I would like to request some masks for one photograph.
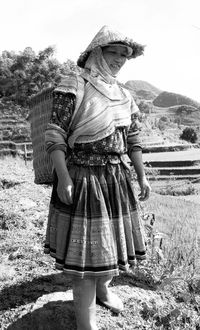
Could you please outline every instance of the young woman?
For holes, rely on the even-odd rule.
[[[56,258],[56,267],[72,277],[75,311],[78,330],[96,330],[96,299],[112,310],[117,313],[123,310],[123,302],[111,292],[108,286],[113,277],[119,275],[119,269],[127,270],[130,265],[134,265],[136,259],[144,259],[146,252],[142,225],[137,210],[137,204],[132,185],[131,172],[125,160],[124,155],[128,154],[135,169],[141,190],[140,200],[144,201],[149,197],[150,187],[145,175],[142,159],[142,153],[137,122],[138,108],[128,91],[117,82],[116,77],[119,71],[128,59],[141,55],[143,51],[143,46],[111,30],[107,27],[103,27],[79,58],[77,64],[83,69],[81,75],[83,82],[84,95],[77,113],[73,115],[78,93],[76,75],[72,74],[54,90],[53,109],[51,121],[46,132],[46,141],[47,151],[51,156],[55,171],[53,188],[50,206],[45,250]]]

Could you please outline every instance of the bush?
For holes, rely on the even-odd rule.
[[[194,143],[197,141],[198,137],[196,131],[195,132],[194,128],[188,127],[186,127],[183,131],[181,135],[180,134],[180,139],[182,139],[189,142]]]
[[[166,129],[169,125],[170,121],[170,119],[164,116],[163,116],[159,119],[158,124],[158,128],[162,131]]]
[[[141,100],[138,105],[139,108],[141,112],[147,113],[151,113],[152,109],[152,104],[143,100]]]
[[[157,193],[161,195],[179,196],[184,196],[195,195],[197,194],[197,190],[193,184],[191,183],[185,184],[175,185],[173,181],[170,182],[164,187],[157,188],[155,191]]]

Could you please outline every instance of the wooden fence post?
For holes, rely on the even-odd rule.
[[[26,142],[24,145],[24,155],[25,165],[27,165],[27,151]]]

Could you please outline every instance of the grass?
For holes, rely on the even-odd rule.
[[[200,223],[199,219],[200,213],[200,204],[196,204],[169,196],[164,196],[153,193],[150,199],[141,210],[142,214],[155,214],[155,223],[150,226],[148,220],[144,221],[147,228],[147,234],[149,250],[149,256],[146,262],[139,267],[135,267],[134,273],[135,277],[147,283],[158,291],[162,289],[162,293],[171,295],[179,304],[177,305],[173,302],[162,308],[158,308],[155,304],[149,304],[144,302],[141,312],[144,318],[150,322],[152,329],[200,329],[200,320],[199,316],[200,310],[200,301],[199,297],[200,293]],[[149,217],[142,216],[144,219]]]
[[[179,279],[184,280],[189,289],[191,283],[195,283],[197,293],[200,293],[200,281],[196,280],[200,277],[200,224],[199,220],[200,208],[200,204],[193,203],[169,196],[164,196],[153,193],[149,201],[145,205],[144,209],[147,214],[152,212],[155,214],[156,220],[154,225],[149,232],[149,252],[148,267],[160,283],[164,283],[167,278],[167,283],[174,280]]]

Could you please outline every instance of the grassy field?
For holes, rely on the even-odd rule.
[[[113,291],[122,297],[125,307],[124,312],[117,317],[102,307],[98,307],[97,312],[98,325],[100,330],[123,329],[127,330],[142,329],[175,329],[200,330],[200,203],[198,190],[192,189],[193,195],[181,196],[161,195],[155,181],[152,186],[152,194],[148,202],[140,203],[140,211],[143,219],[147,237],[148,247],[148,258],[146,262],[137,265],[126,274],[122,274],[113,281]],[[75,323],[72,302],[62,301],[61,296],[55,298],[59,293],[64,295],[71,290],[71,283],[59,272],[55,271],[53,262],[43,252],[43,246],[51,187],[34,185],[34,175],[31,161],[26,166],[22,159],[7,157],[0,162],[0,262],[0,328],[15,330],[46,330],[75,329]],[[174,189],[172,184],[170,190]],[[138,188],[136,184],[136,193]],[[44,299],[45,303],[41,304]]]

